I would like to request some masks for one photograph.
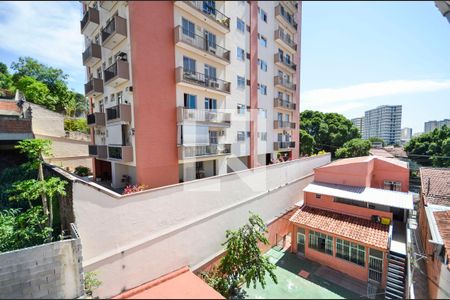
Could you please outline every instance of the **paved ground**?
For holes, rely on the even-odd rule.
[[[366,295],[366,284],[353,279],[339,272],[311,261],[305,259],[301,259],[290,253],[274,248],[266,252],[271,261],[277,265],[276,273],[278,281],[276,285],[268,275],[266,279],[266,288],[264,289],[258,284],[256,288],[251,287],[246,289],[246,298],[263,299],[281,299],[285,298],[292,299],[343,299],[347,298],[356,299],[361,299],[366,297],[360,295]],[[299,276],[300,273],[307,278]]]

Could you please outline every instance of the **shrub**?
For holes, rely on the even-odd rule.
[[[77,166],[74,171],[75,174],[82,177],[87,176],[91,173],[89,168],[84,166]]]
[[[64,130],[67,131],[73,131],[85,133],[89,133],[89,128],[87,125],[87,120],[83,118],[79,118],[81,119],[65,119],[64,122]]]
[[[141,185],[130,185],[126,186],[122,194],[124,195],[133,193],[138,192],[145,190],[145,189],[149,187],[143,184],[139,184]]]

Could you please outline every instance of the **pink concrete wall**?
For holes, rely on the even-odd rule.
[[[250,109],[250,152],[249,167],[254,168],[259,166],[258,159],[258,151],[257,147],[258,141],[257,133],[258,103],[258,1],[251,1],[250,4]]]
[[[401,192],[409,192],[409,169],[400,167],[381,160],[375,160],[374,173],[373,171],[372,181],[370,186],[376,188],[384,188],[384,180],[395,181],[401,182]]]
[[[172,1],[129,1],[129,18],[131,49],[134,107],[136,166],[137,183],[148,185],[153,188],[178,183],[178,172],[176,110],[175,61],[175,45],[173,32],[174,22],[174,5]]]
[[[305,228],[305,256],[306,258],[319,263],[323,265],[344,273],[352,277],[367,283],[368,279],[369,248],[378,249],[359,242],[353,241],[365,246],[366,250],[365,265],[364,267],[340,258],[335,257],[336,251],[336,237],[338,236],[323,232],[323,233],[333,237],[333,255],[329,255],[315,250],[308,247],[309,241],[309,228]],[[291,250],[295,255],[297,252],[297,232],[298,228],[295,224],[292,228],[292,245]],[[384,287],[386,283],[387,271],[387,250],[377,249],[382,251],[384,252],[384,265],[381,286]],[[317,230],[313,229],[315,232],[321,232]],[[345,240],[352,241],[353,240],[345,239]]]
[[[334,202],[334,197],[327,195],[321,195],[320,199],[316,199],[316,194],[314,193],[305,192],[305,205],[320,208],[326,210],[338,212],[343,214],[350,215],[370,220],[372,215],[377,215],[388,218],[392,220],[393,216],[393,212],[389,212],[372,209]]]
[[[360,163],[354,163],[350,164],[325,167],[316,169],[315,172],[315,181],[337,184],[356,186],[366,186],[369,179],[368,178],[370,173],[369,164],[362,162]]]

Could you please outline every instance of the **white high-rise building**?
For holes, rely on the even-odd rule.
[[[351,119],[351,121],[355,127],[357,127],[360,134],[363,135],[364,129],[364,117],[357,117],[359,118],[355,118]]]
[[[400,144],[401,140],[401,129],[402,107],[401,105],[383,105],[371,110],[365,111],[363,138],[368,139],[372,137],[377,137],[383,139],[386,145]]]
[[[404,127],[406,128],[402,128],[401,133],[401,143],[403,144],[408,142],[412,137],[412,128]]]

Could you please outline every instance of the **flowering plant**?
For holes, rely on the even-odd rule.
[[[122,194],[124,195],[133,193],[138,192],[145,190],[145,189],[149,187],[143,184],[139,184],[141,185],[134,184],[136,185],[130,185],[126,186]]]

